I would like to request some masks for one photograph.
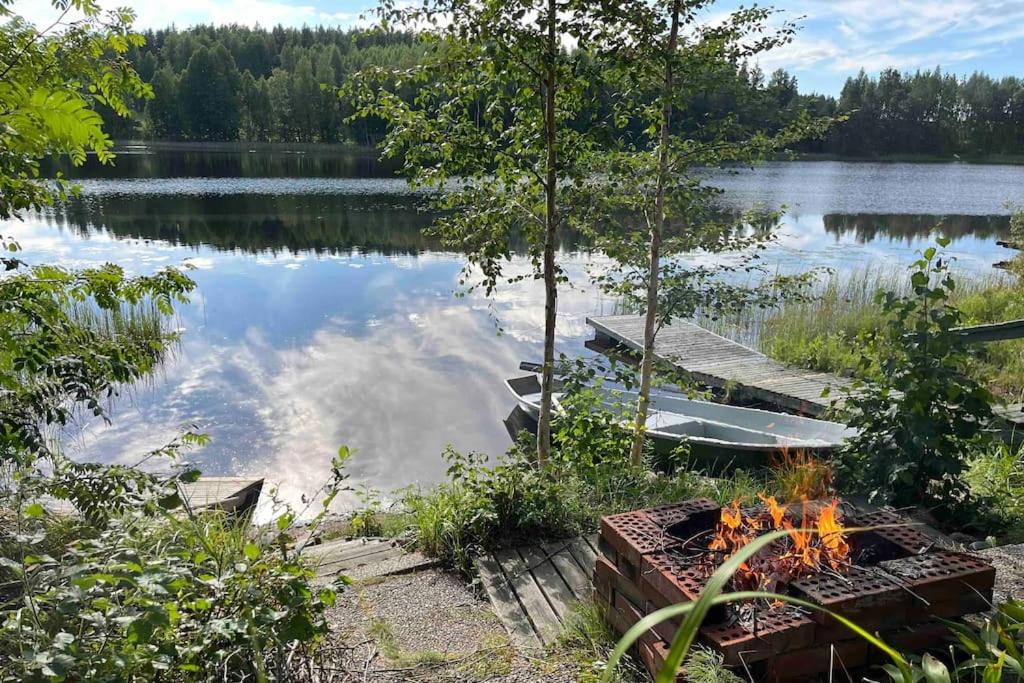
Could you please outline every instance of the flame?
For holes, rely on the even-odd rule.
[[[812,504],[805,496],[801,500],[801,515],[799,527],[793,525],[788,505],[779,504],[775,497],[757,494],[764,506],[761,510],[743,512],[737,500],[722,508],[720,518],[708,548],[721,556],[723,562],[754,539],[764,530],[788,530],[788,535],[782,542],[772,544],[744,563],[733,577],[733,583],[740,589],[774,590],[795,579],[822,571],[826,566],[838,570],[849,562],[850,547],[846,541],[844,529],[837,515],[839,500],[834,498],[827,504]]]
[[[772,519],[773,525],[775,529],[780,529],[785,519],[785,515],[787,508],[785,505],[779,505],[774,496],[770,496],[766,497],[759,493],[758,496],[765,504]]]
[[[796,500],[806,496],[811,499],[823,499],[832,494],[833,473],[829,464],[816,459],[810,451],[799,449],[791,450],[784,447],[774,459],[773,466],[784,489],[785,497],[789,500]]]

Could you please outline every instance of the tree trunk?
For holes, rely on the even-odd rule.
[[[555,267],[555,245],[558,223],[556,199],[557,175],[555,98],[557,81],[556,64],[558,46],[556,28],[557,9],[555,0],[548,0],[547,35],[547,53],[545,71],[545,101],[546,169],[545,192],[546,197],[545,234],[543,254],[543,276],[545,292],[545,328],[541,385],[541,400],[538,423],[537,440],[538,465],[543,466],[549,461],[551,441],[551,424],[555,329],[557,305],[557,285]]]
[[[673,0],[670,31],[666,47],[663,98],[664,98],[658,150],[658,170],[656,184],[655,211],[650,231],[649,270],[644,328],[644,344],[640,370],[640,384],[630,461],[636,466],[642,463],[643,450],[650,397],[655,340],[657,329],[660,254],[665,217],[665,190],[668,172],[671,116],[673,112],[672,95],[674,80],[674,60],[678,42],[680,0]]]

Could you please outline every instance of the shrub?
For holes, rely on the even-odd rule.
[[[0,642],[0,676],[4,680],[98,680],[165,679],[286,680],[295,661],[306,661],[328,627],[323,614],[336,598],[333,586],[313,587],[313,574],[290,544],[291,511],[279,517],[275,526],[253,531],[246,520],[213,511],[196,514],[180,511],[179,482],[198,475],[193,471],[163,480],[138,473],[144,485],[130,496],[133,506],[107,506],[108,514],[87,520],[51,512],[38,499],[13,508],[0,534],[4,551],[0,563],[11,580],[6,586],[7,601],[0,610],[3,632]],[[346,450],[334,461],[333,478],[326,487],[321,517],[346,477],[342,471]],[[94,476],[101,482],[107,473],[98,468]]]
[[[992,394],[968,373],[972,355],[962,337],[952,330],[963,322],[961,313],[950,301],[956,285],[946,260],[940,257],[936,248],[928,248],[912,268],[909,295],[879,292],[877,298],[886,322],[880,331],[865,338],[860,360],[861,367],[876,366],[881,370],[872,383],[855,382],[840,410],[857,435],[849,439],[841,457],[839,473],[844,487],[865,490],[872,497],[900,505],[927,504],[947,513],[966,501],[970,492],[963,475],[971,455],[988,440],[984,428],[992,417]]]

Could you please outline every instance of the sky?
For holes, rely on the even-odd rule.
[[[960,74],[982,71],[994,76],[1024,75],[1024,0],[779,0],[772,4],[802,27],[793,42],[762,57],[759,63],[766,72],[781,66],[798,77],[801,91],[838,94],[846,77],[863,68],[871,74],[888,67],[910,70],[942,67],[944,71]],[[373,0],[100,0],[104,6],[130,6],[136,11],[138,28],[183,27],[199,23],[298,26],[319,24],[348,27],[360,24],[362,14],[374,7]],[[47,0],[15,0],[15,10],[38,23],[54,16]],[[705,13],[709,22],[739,4],[732,0],[723,0]]]

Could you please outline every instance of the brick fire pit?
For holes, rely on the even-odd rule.
[[[881,635],[886,642],[903,652],[919,652],[942,645],[949,631],[935,618],[954,619],[989,608],[996,571],[990,564],[974,556],[938,548],[933,539],[911,526],[896,526],[849,535],[849,567],[802,576],[779,590],[826,607]],[[595,597],[620,635],[645,615],[665,606],[697,599],[709,575],[707,543],[721,517],[722,507],[706,498],[603,517],[595,578]],[[835,667],[851,669],[888,661],[882,655],[829,616],[785,606],[771,608],[766,605],[745,608],[742,614],[733,607],[715,607],[700,630],[699,642],[721,654],[727,665],[752,672],[760,680],[808,680]],[[664,622],[639,640],[636,653],[652,674],[661,667],[678,622]],[[867,527],[908,523],[898,515],[885,511],[865,512],[845,503],[841,508],[845,527]]]

